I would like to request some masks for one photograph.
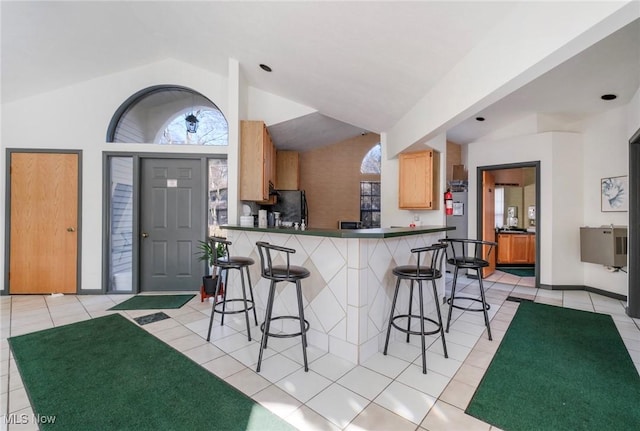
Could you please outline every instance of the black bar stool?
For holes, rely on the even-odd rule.
[[[225,238],[212,236],[209,240],[212,250],[216,251],[220,245],[224,251],[224,256],[220,257],[214,252],[213,266],[218,269],[218,274],[208,332],[207,341],[210,340],[211,333],[214,316],[216,312],[221,314],[221,325],[224,325],[224,318],[225,314],[230,314],[245,313],[246,323],[248,335],[248,340],[251,341],[251,335],[249,317],[249,310],[253,310],[256,327],[258,324],[251,281],[250,277],[249,266],[255,264],[254,260],[248,257],[236,256],[231,256],[229,252],[229,247],[232,243]],[[227,299],[229,271],[234,269],[239,270],[240,274],[242,289],[242,298],[237,298]],[[243,302],[243,307],[238,309],[227,310],[226,305],[233,302]],[[222,271],[225,277],[223,299],[220,301],[217,300],[220,289],[222,278]],[[247,299],[247,291],[244,276],[245,271],[247,276],[250,299]]]
[[[496,242],[470,239],[464,239],[446,238],[439,241],[448,245],[447,252],[447,262],[455,267],[450,299],[449,297],[446,302],[450,305],[448,313],[446,333],[448,332],[453,308],[470,311],[479,312],[483,312],[489,340],[492,340],[490,325],[487,311],[490,309],[490,304],[486,303],[485,293],[483,285],[483,277],[482,270],[490,265],[489,260],[490,253],[497,244]],[[456,296],[456,286],[459,269],[467,269],[476,271],[479,283],[480,299],[466,296]],[[479,302],[483,305],[479,308],[468,308],[459,306],[454,304],[455,299],[464,299]]]
[[[296,252],[296,250],[270,244],[266,242],[256,242],[259,251],[261,262],[261,269],[262,277],[271,280],[265,314],[265,318],[264,322],[261,326],[262,336],[257,367],[256,371],[260,372],[261,363],[263,355],[263,351],[267,346],[268,337],[288,338],[290,337],[301,336],[302,340],[302,348],[305,372],[308,372],[308,366],[306,350],[307,344],[306,333],[309,328],[309,322],[305,320],[304,314],[300,279],[301,280],[310,276],[310,272],[306,268],[298,266],[290,265],[290,255]],[[276,285],[278,282],[288,282],[295,283],[296,287],[298,307],[298,316],[272,316]],[[299,321],[300,328],[300,332],[290,333],[274,333],[270,332],[271,321],[282,319],[291,319]],[[273,265],[272,251],[281,252],[286,253],[286,265]]]
[[[422,348],[422,361],[423,373],[427,374],[426,359],[426,349],[425,336],[440,333],[444,351],[444,357],[448,358],[443,325],[435,280],[442,277],[441,265],[446,245],[437,243],[430,246],[415,248],[410,251],[416,255],[416,265],[410,265],[398,266],[393,269],[393,273],[397,278],[385,342],[384,355],[386,355],[392,326],[402,332],[407,334],[405,341],[409,342],[410,334],[421,336]],[[437,315],[437,321],[424,316],[423,290],[422,281],[432,281],[433,294]],[[401,280],[410,280],[410,285],[408,314],[394,315]],[[416,280],[418,282],[419,304],[419,315],[412,314],[413,291]],[[431,259],[430,266],[421,265],[421,255],[431,253]],[[420,331],[411,330],[411,318],[419,319],[420,325]],[[433,330],[425,331],[425,320],[438,326]],[[402,318],[407,318],[406,328],[400,326],[395,321]]]

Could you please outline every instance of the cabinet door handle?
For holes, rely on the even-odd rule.
[[[67,230],[69,232],[75,232],[75,228],[73,227],[68,227]]]
[[[142,238],[146,238],[149,237],[149,234],[145,232],[142,233]]]

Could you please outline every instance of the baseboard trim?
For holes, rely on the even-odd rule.
[[[549,290],[581,290],[589,292],[594,293],[607,297],[623,301],[627,301],[627,296],[589,286],[581,285],[552,285],[540,284],[538,288]]]

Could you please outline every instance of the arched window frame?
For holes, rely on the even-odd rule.
[[[378,143],[372,147],[363,158],[360,169],[361,174],[369,174],[380,175],[381,171],[381,143]],[[367,170],[370,164],[374,164],[378,166],[376,171]],[[372,158],[376,158],[372,163],[368,163]]]
[[[112,117],[107,129],[106,142],[116,142],[118,127],[128,113],[142,101],[147,98],[155,94],[163,92],[174,91],[189,93],[198,99],[207,101],[210,105],[209,107],[198,103],[199,108],[218,110],[227,125],[228,132],[228,122],[224,114],[215,103],[200,93],[187,87],[175,85],[156,85],[140,90],[125,100],[118,108]],[[177,116],[194,110],[196,106],[188,106],[170,115],[163,122],[163,127],[159,128],[154,134],[154,140],[150,143],[159,144],[160,140],[157,138],[165,131],[167,127]]]

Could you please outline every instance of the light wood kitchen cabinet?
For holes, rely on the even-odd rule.
[[[530,237],[529,238],[527,246],[527,257],[528,263],[532,263],[532,264],[536,262],[536,238],[535,234],[530,234],[526,236]]]
[[[512,264],[535,264],[535,234],[501,233],[498,236],[498,246],[497,263]]]
[[[275,188],[276,178],[276,151],[265,124],[261,121],[241,121],[240,171],[240,200],[253,201],[264,204],[275,204],[275,196],[269,196],[270,189]]]
[[[399,209],[423,209],[434,210],[439,209],[439,205],[440,199],[438,191],[439,185],[439,153],[434,150],[426,150],[422,151],[407,153],[401,153],[399,156]]]
[[[511,252],[510,248],[511,246],[511,234],[497,234],[497,264],[504,263],[509,263]]]
[[[276,189],[281,190],[299,190],[299,153],[295,151],[277,151],[276,156]]]

